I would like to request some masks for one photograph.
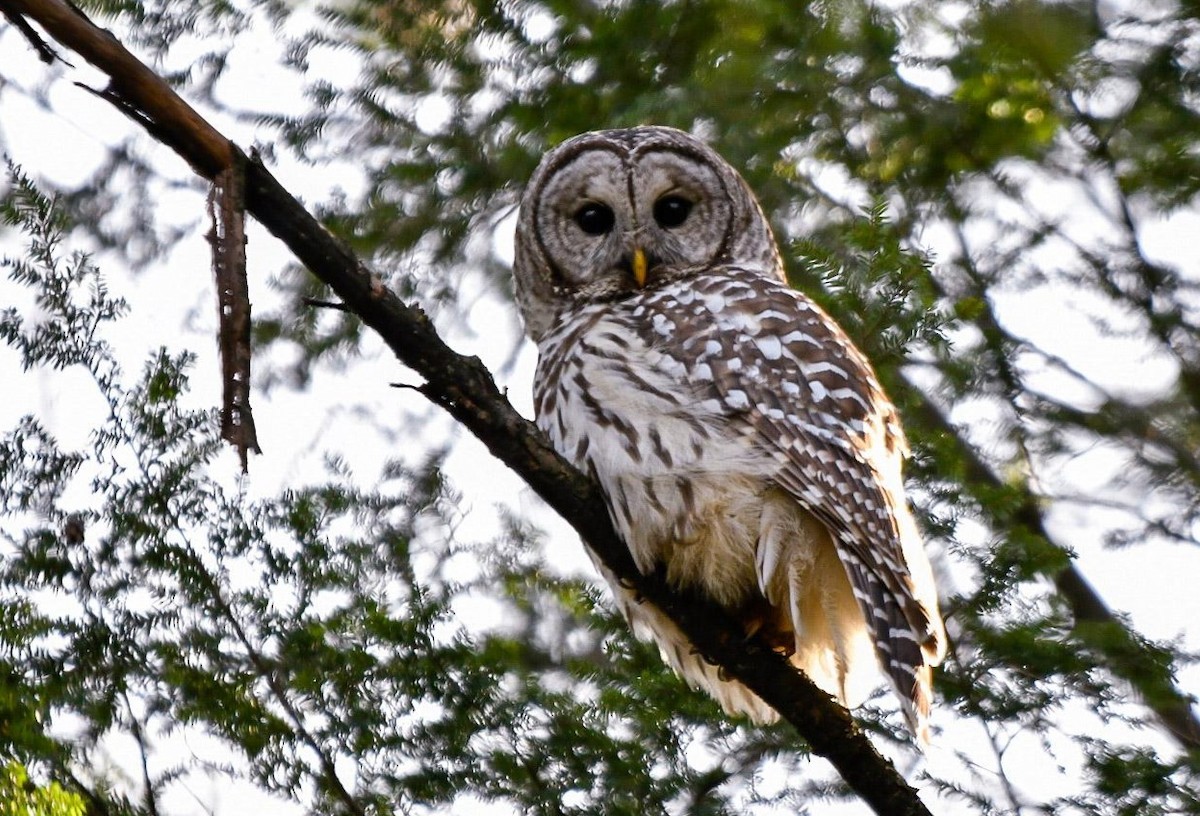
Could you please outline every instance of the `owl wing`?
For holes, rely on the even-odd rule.
[[[836,323],[816,304],[776,280],[737,271],[736,275],[712,274],[692,279],[683,313],[692,315],[700,331],[689,333],[683,344],[690,382],[721,401],[733,426],[780,463],[773,480],[830,531],[885,668],[905,699],[923,710],[929,701],[916,698],[927,693],[926,658],[940,654],[941,628],[917,596],[901,537],[912,523],[904,500],[900,469],[908,448],[895,411],[866,360]],[[760,570],[772,572],[788,561],[782,552],[759,553]],[[765,586],[773,576],[761,575]],[[787,541],[766,546],[787,547]]]

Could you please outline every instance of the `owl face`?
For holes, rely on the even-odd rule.
[[[778,274],[779,260],[768,224],[742,178],[714,151],[684,132],[659,126],[587,133],[567,141],[543,158],[522,199],[514,263],[518,297],[528,332],[536,341],[554,322],[556,313],[566,306],[588,301],[617,298],[718,265],[742,266],[749,272]]]

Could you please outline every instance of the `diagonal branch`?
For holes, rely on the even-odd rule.
[[[1194,756],[1200,752],[1200,722],[1193,711],[1190,698],[1173,684],[1167,658],[1125,625],[1072,562],[1053,577],[1057,592],[1066,600],[1075,620],[1075,635],[1085,644],[1105,656],[1112,672],[1132,686],[1179,745]],[[996,488],[1003,486],[1000,477],[962,438],[945,414],[929,399],[922,397],[908,418],[924,425],[933,432],[954,441],[964,468],[964,482]],[[1052,543],[1037,496],[1026,488],[1022,492],[1020,504],[1010,509],[1014,520],[1035,536]],[[922,392],[907,381],[904,385],[916,395]]]
[[[1200,755],[1200,722],[1192,708],[1193,699],[1175,684],[1171,659],[1125,624],[1090,584],[1071,558],[1053,578],[1056,589],[1071,610],[1075,623],[1074,633],[1078,640],[1106,658],[1109,669],[1133,688],[1171,736],[1196,762]],[[995,489],[1003,485],[1001,478],[965,440],[933,401],[912,383],[902,379],[905,389],[914,395],[915,409],[905,418],[923,425],[955,446],[964,469],[963,482]],[[1017,394],[1027,392],[1004,349],[1016,341],[999,323],[986,297],[980,297],[983,312],[974,320],[997,364],[1005,397],[1019,416],[1020,411],[1013,401]],[[1020,503],[1007,508],[1012,520],[1035,536],[1062,550],[1047,531],[1040,497],[1026,485],[1021,488]],[[960,227],[957,234],[961,258],[969,277],[978,284],[979,275]],[[955,224],[963,224],[962,213],[956,213]]]
[[[676,622],[698,650],[773,706],[878,814],[930,814],[913,789],[855,725],[847,712],[758,638],[747,641],[743,629],[712,603],[672,592],[658,576],[641,576],[613,529],[598,487],[556,454],[539,431],[511,407],[479,360],[454,353],[439,337],[424,312],[400,301],[337,239],[322,226],[257,162],[245,160],[245,207],[386,342],[398,359],[426,378],[421,391],[467,427],[583,535],[608,568]],[[104,93],[153,136],[185,158],[199,174],[210,180],[236,160],[237,149],[109,34],[86,19],[64,0],[0,0],[0,11],[34,20],[56,41],[71,48],[108,75],[111,84]]]

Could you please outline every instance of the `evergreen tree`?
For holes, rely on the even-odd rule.
[[[1194,564],[1200,508],[1200,363],[1195,256],[1161,241],[1196,224],[1200,178],[1200,10],[1175,2],[806,3],[718,0],[595,3],[531,2],[131,3],[81,5],[232,138],[251,144],[373,271],[373,284],[425,309],[454,346],[477,349],[501,382],[529,383],[510,293],[507,240],[520,187],[545,149],[580,131],[652,122],[698,131],[746,175],[785,244],[791,282],[821,301],[869,355],[902,412],[915,455],[907,473],[940,575],[954,650],[936,677],[935,744],[923,758],[912,748],[886,695],[854,715],[937,813],[1200,814],[1200,728],[1189,695],[1200,686],[1179,615],[1163,640],[1149,638],[1083,577],[1108,548],[1126,548],[1127,584],[1167,597],[1189,578],[1163,563]],[[3,196],[7,281],[0,284],[0,363],[25,371],[2,388],[22,410],[0,433],[0,791],[0,812],[169,814],[218,805],[212,779],[310,813],[430,812],[611,813],[863,812],[864,804],[791,727],[752,728],[683,686],[613,613],[567,532],[518,493],[493,514],[466,486],[485,451],[406,387],[363,308],[296,265],[276,270],[254,253],[270,239],[252,230],[249,267],[257,426],[266,450],[243,479],[223,440],[213,321],[193,315],[181,334],[159,316],[209,308],[204,183],[155,146],[178,138],[139,113],[82,181],[58,179],[55,157],[21,147],[132,92],[118,81],[90,96],[70,84],[82,62],[44,3],[1,0],[0,133],[24,168],[10,166]],[[315,443],[289,425],[308,405],[331,411]],[[274,50],[273,87],[295,90],[295,100],[276,99],[258,86]],[[425,388],[457,420],[470,408]],[[252,212],[268,193],[251,183],[245,198]],[[77,125],[110,139],[109,122]],[[69,439],[67,413],[88,430]]]

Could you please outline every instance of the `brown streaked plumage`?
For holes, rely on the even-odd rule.
[[[705,593],[766,638],[821,686],[849,706],[860,702],[871,688],[876,662],[896,687],[913,732],[927,740],[931,671],[944,653],[945,637],[929,563],[904,496],[901,468],[907,449],[897,416],[867,361],[830,317],[804,295],[787,288],[770,227],[742,178],[712,150],[685,133],[667,128],[647,127],[583,134],[548,153],[531,180],[521,204],[514,274],[525,327],[540,351],[535,390],[537,421],[559,451],[599,480],[618,531],[642,571],[663,569],[670,583]],[[746,688],[719,675],[656,608],[635,598],[606,574],[621,610],[637,630],[656,639],[674,670],[712,694],[728,710],[769,722],[776,714]]]

